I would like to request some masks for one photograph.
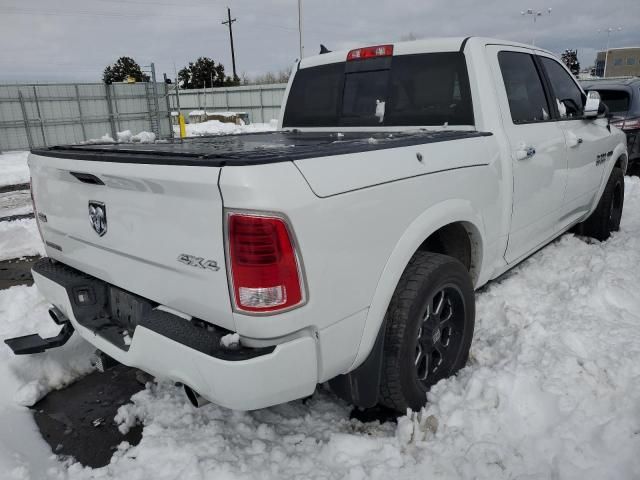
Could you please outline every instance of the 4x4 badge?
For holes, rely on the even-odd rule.
[[[89,201],[88,205],[89,213],[89,217],[91,225],[96,233],[100,236],[104,236],[107,231],[107,225],[106,206],[103,202],[93,201]]]
[[[206,269],[214,271],[218,271],[220,268],[215,260],[208,260],[204,258],[182,253],[178,256],[177,260],[183,264],[203,269]]]

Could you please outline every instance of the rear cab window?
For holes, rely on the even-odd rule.
[[[399,55],[388,57],[348,61],[300,69],[294,78],[285,109],[282,127],[329,127],[348,126],[352,127],[393,126],[413,126],[474,125],[472,101],[465,58],[462,52],[439,52],[421,54]]]
[[[622,90],[610,90],[606,89],[590,88],[590,90],[596,90],[600,95],[601,99],[607,106],[612,114],[624,115],[628,112],[630,104],[630,95],[628,91]]]

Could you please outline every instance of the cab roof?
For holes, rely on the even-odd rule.
[[[380,43],[376,45],[393,45],[393,55],[402,55],[422,53],[449,52],[461,51],[462,49],[466,49],[467,45],[478,45],[482,46],[492,44],[504,45],[523,48],[527,48],[538,51],[542,51],[553,55],[552,53],[534,46],[511,41],[481,37],[442,37],[440,38],[431,38],[412,41]],[[349,50],[340,50],[303,58],[299,64],[299,68],[306,68],[321,65],[342,62],[346,60]],[[368,47],[374,45],[362,45],[354,48]]]

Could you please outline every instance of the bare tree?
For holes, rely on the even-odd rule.
[[[290,74],[290,70],[286,69],[284,69],[274,72],[269,72],[256,76],[252,78],[245,73],[242,74],[242,84],[247,85],[259,85],[264,84],[283,83],[287,83],[289,79]]]
[[[420,39],[421,37],[417,34],[413,32],[410,32],[406,34],[401,36],[400,39],[402,41],[412,41]]]

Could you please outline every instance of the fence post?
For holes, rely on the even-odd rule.
[[[34,147],[33,141],[30,129],[29,121],[26,109],[23,95],[20,89],[18,92],[21,109],[23,117],[24,126],[27,138],[29,149],[33,149]]]
[[[260,111],[261,123],[265,123],[264,114],[264,103],[263,94],[264,90],[261,86],[259,93],[260,91]]]
[[[111,85],[105,83],[105,88],[107,107],[112,137],[115,140],[117,140],[117,132],[115,123],[114,119],[113,106],[111,102]]]
[[[174,139],[173,120],[171,103],[170,94],[169,84],[167,82],[167,74],[163,74],[164,82],[163,84],[165,100],[166,100],[167,114],[169,122],[169,133],[168,137],[173,141]]]
[[[33,89],[33,93],[36,106],[37,116],[38,114],[38,120],[40,124],[40,128],[43,140],[45,147],[48,146],[48,142],[47,142],[44,123],[42,117],[41,110],[39,104],[37,92],[37,88],[34,84]]]
[[[86,132],[86,128],[84,122],[83,113],[79,92],[78,84],[74,84],[76,100],[79,113],[80,123],[83,137],[83,141],[87,141],[88,140]]]
[[[160,110],[158,98],[158,92],[156,74],[155,68],[155,64],[153,62],[150,64],[151,70],[152,90],[155,110],[155,114],[157,122],[157,132],[154,132],[158,135],[158,139],[162,137],[161,133],[162,133],[161,123],[160,118]]]
[[[122,127],[120,123],[120,119],[118,106],[118,102],[117,91],[115,86],[111,85],[112,91],[113,110],[114,122],[116,126],[116,132],[122,131]],[[114,136],[114,140],[118,139]]]

